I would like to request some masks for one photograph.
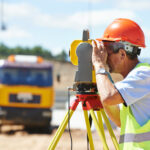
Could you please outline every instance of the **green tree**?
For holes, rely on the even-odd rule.
[[[61,50],[63,51],[59,54],[55,56],[55,59],[59,61],[67,61],[67,56],[68,58],[67,52],[66,54],[65,50]]]
[[[50,51],[44,49],[40,46],[36,46],[31,49],[33,50],[31,50],[33,55],[37,55],[41,56],[45,58],[53,58],[53,57]]]
[[[65,51],[66,50],[61,50],[63,51],[59,54],[55,56],[52,55],[51,51],[48,50],[43,48],[40,46],[34,46],[33,48],[25,47],[17,46],[13,48],[10,48],[5,45],[1,43],[0,44],[0,56],[1,58],[5,58],[12,54],[18,55],[16,54],[25,55],[34,55],[41,56],[45,59],[55,59],[59,61],[67,61],[68,56]]]
[[[9,55],[10,51],[8,47],[1,43],[0,46],[0,55],[1,57],[5,57]]]

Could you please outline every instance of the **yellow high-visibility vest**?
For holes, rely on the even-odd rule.
[[[122,107],[120,110],[120,111],[121,129],[119,145],[120,146],[120,150],[150,150],[150,120],[145,124],[142,126],[139,125],[133,115],[130,106],[126,107],[123,104]],[[140,63],[135,67],[145,66],[150,67],[150,65],[146,63]]]

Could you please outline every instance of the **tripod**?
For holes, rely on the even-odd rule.
[[[117,150],[119,150],[119,146],[117,141],[110,124],[108,119],[104,111],[98,95],[94,92],[86,93],[87,92],[76,94],[76,98],[70,107],[57,131],[54,137],[51,142],[50,146],[49,146],[48,150],[54,150],[65,129],[69,120],[70,120],[80,101],[82,103],[82,107],[84,114],[85,121],[86,125],[87,131],[90,147],[91,150],[94,150],[94,146],[93,142],[92,133],[90,128],[90,124],[88,116],[88,111],[90,112],[91,116],[98,133],[103,144],[103,149],[105,150],[109,150],[106,140],[104,130],[102,119],[103,116],[103,118],[110,134],[112,141],[116,149]],[[94,111],[96,111],[97,114],[97,118],[96,116]]]

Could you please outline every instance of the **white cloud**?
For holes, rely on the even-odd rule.
[[[88,27],[91,23],[93,26],[97,26],[104,25],[110,23],[113,19],[123,17],[129,18],[131,19],[135,17],[135,16],[134,12],[130,11],[124,11],[112,9],[112,10],[93,11],[89,12],[78,12],[73,14],[69,16],[61,16],[57,17],[48,15],[42,15],[38,16],[37,20],[36,22],[40,25],[48,27],[52,27],[67,28],[77,29],[84,28]]]
[[[16,18],[21,17],[19,18],[26,17],[30,18],[33,17],[38,13],[39,13],[39,10],[35,7],[29,4],[25,3],[5,3],[4,8],[4,16],[6,20],[13,19],[11,18]]]
[[[123,17],[130,18],[132,18],[131,19],[135,17],[135,15],[133,11],[129,11],[117,9],[102,10],[86,12],[77,12],[73,14],[67,15],[59,14],[61,15],[54,16],[56,15],[46,14],[42,13],[39,9],[29,4],[25,3],[10,4],[8,3],[5,8],[7,13],[6,12],[6,17],[11,20],[18,18],[16,17],[20,17],[19,19],[23,20],[24,18],[31,22],[31,25],[36,25],[51,28],[63,28],[78,29],[87,28],[91,25],[93,26],[97,26],[104,25],[109,23],[115,18]],[[99,0],[95,0],[93,1],[97,1]]]
[[[84,2],[95,3],[105,1],[103,0],[56,0],[59,1],[63,2],[61,1],[66,2],[71,2],[69,3],[76,2],[74,3],[79,2]]]
[[[9,28],[9,29],[4,31],[0,31],[0,38],[3,40],[7,39],[22,38],[27,38],[31,37],[31,34],[26,31],[23,30],[17,27],[13,27]]]
[[[32,25],[34,22],[37,26],[38,25],[51,28],[53,27],[62,28],[69,28],[76,29],[88,27],[89,24],[91,24],[95,26],[99,25],[108,24],[108,22],[112,21],[112,19],[120,17],[134,18],[135,16],[134,12],[133,11],[129,11],[117,9],[101,10],[97,11],[85,12],[77,12],[73,14],[67,15],[60,15],[62,14],[55,16],[50,14],[46,14],[42,13],[39,9],[33,6],[26,3],[19,3],[15,4],[6,4],[6,7],[5,7],[7,14],[6,12],[6,17],[7,17],[12,20],[14,18],[20,17],[21,19],[26,18],[26,19],[30,19]],[[99,0],[94,0],[97,1]]]
[[[150,1],[149,0],[143,1],[145,0],[123,0],[121,1],[119,0],[118,3],[115,4],[118,4],[119,7],[132,10],[143,10],[150,9]]]
[[[96,11],[93,11],[92,16],[93,20],[92,18],[93,25],[97,26],[95,25],[107,24],[111,22],[112,22],[113,19],[120,18],[129,18],[131,19],[135,17],[135,13],[131,11],[121,10],[114,9],[110,10]]]

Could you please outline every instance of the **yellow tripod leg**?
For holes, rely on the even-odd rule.
[[[101,129],[98,123],[97,119],[93,110],[91,108],[90,113],[91,115],[96,128],[100,137],[103,144],[104,150],[109,150],[108,146],[106,142],[106,140],[107,139],[103,138],[103,134],[105,134],[101,132]]]
[[[58,129],[54,137],[51,142],[50,146],[49,146],[48,150],[54,150],[57,144],[65,129],[67,125],[68,121],[68,118],[70,120],[74,112],[74,111],[70,109],[69,112],[67,112],[64,118],[64,119]],[[70,113],[70,115],[67,114]]]
[[[116,149],[117,150],[119,150],[119,145],[113,131],[110,123],[103,109],[101,109],[101,113],[102,115],[108,130],[110,134],[112,140]]]
[[[94,150],[94,146],[93,142],[92,133],[90,127],[89,118],[88,117],[88,113],[85,109],[84,112],[84,116],[87,130],[89,140],[90,146],[90,150]]]
[[[105,138],[106,139],[104,131],[103,121],[102,120],[101,111],[100,110],[95,112],[97,112],[97,116],[99,123],[100,128],[101,130],[102,135],[103,133],[103,138]]]

